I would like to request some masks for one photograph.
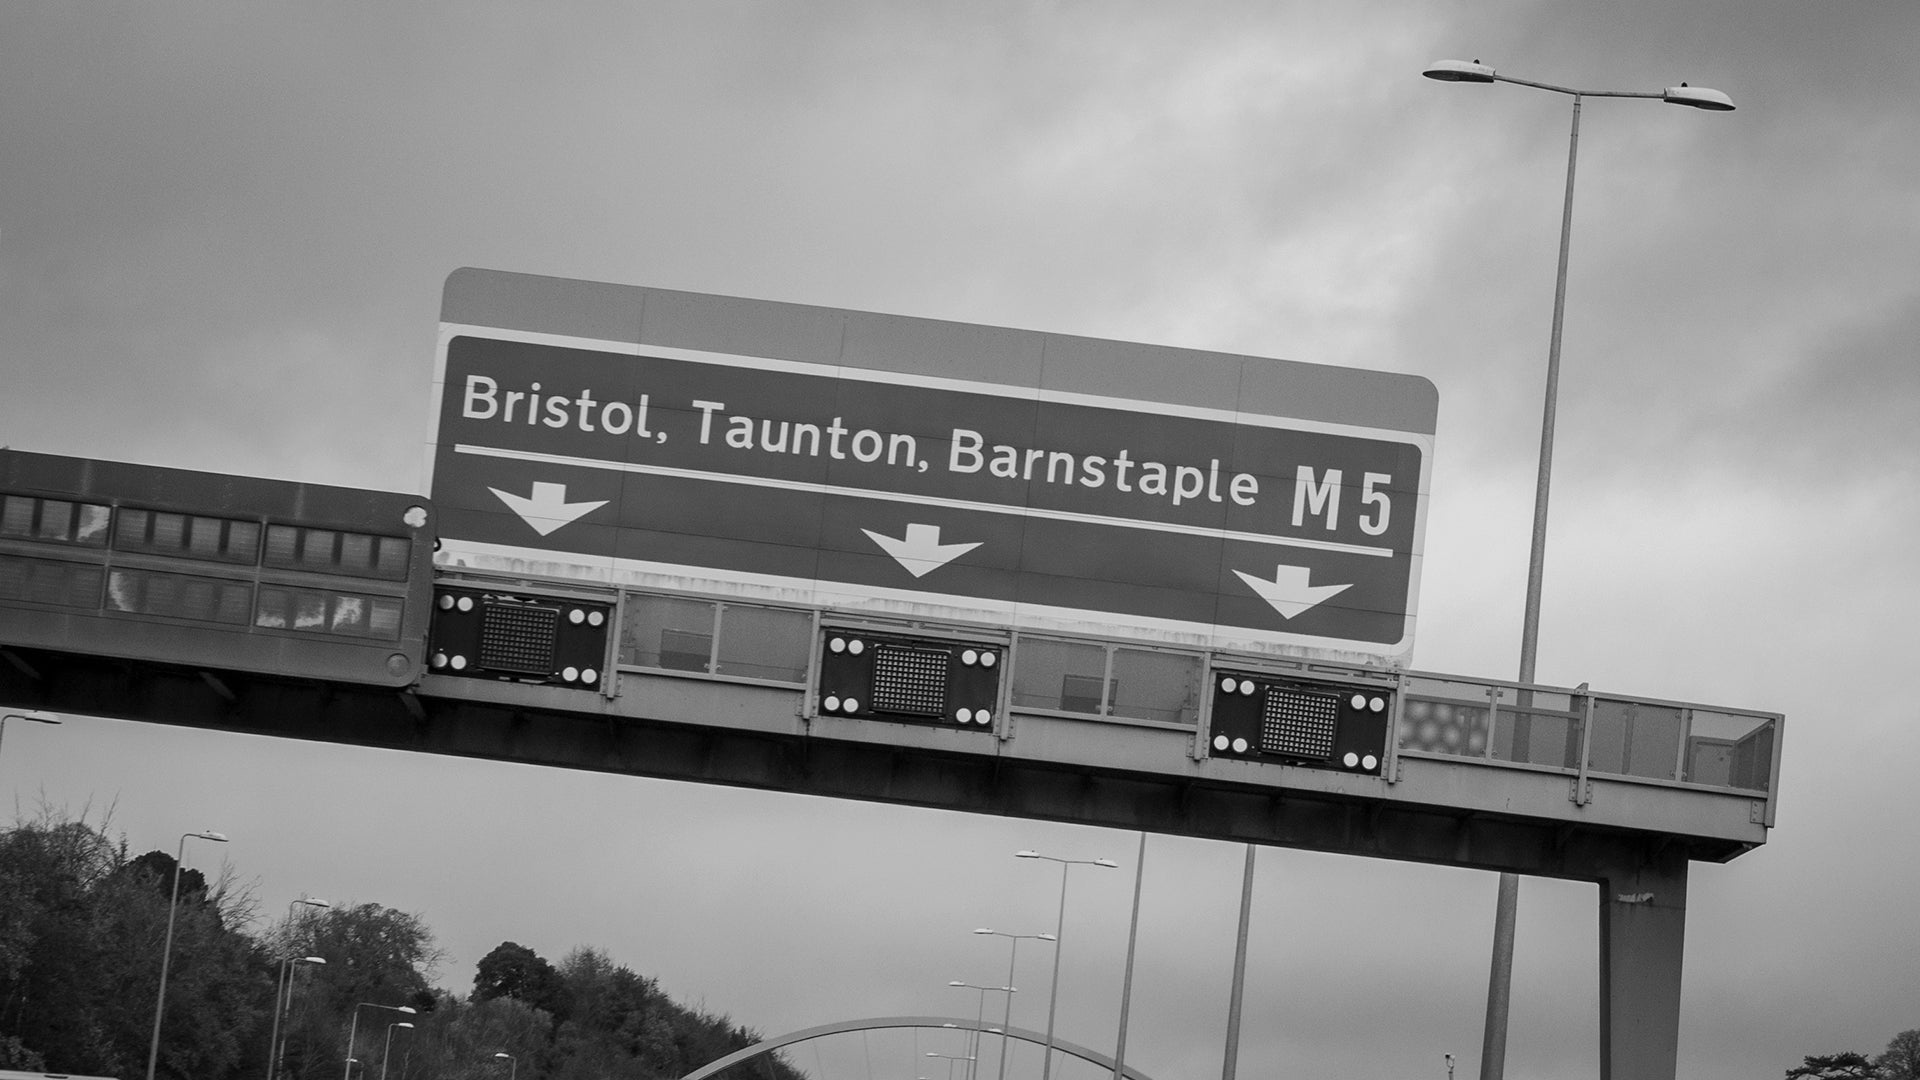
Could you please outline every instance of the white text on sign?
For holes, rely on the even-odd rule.
[[[1125,446],[1092,454],[990,441],[981,432],[960,426],[950,429],[944,456],[926,456],[916,435],[849,426],[841,415],[822,423],[751,416],[729,411],[726,402],[696,397],[685,409],[653,413],[651,395],[642,393],[632,402],[596,398],[591,387],[571,392],[545,392],[537,380],[523,390],[503,389],[494,378],[471,373],[465,377],[461,414],[464,419],[668,442],[669,431],[652,427],[655,418],[679,415],[698,419],[696,429],[682,433],[700,446],[755,453],[849,460],[926,474],[937,460],[948,473],[1115,492],[1169,502],[1173,506],[1209,502],[1255,507],[1262,491],[1259,476],[1225,469],[1217,456],[1201,464],[1144,459]],[[1291,508],[1291,525],[1298,529],[1312,522],[1332,531],[1339,527],[1343,470],[1297,465]],[[1358,527],[1367,535],[1383,535],[1390,519],[1390,474],[1368,471],[1359,490]]]

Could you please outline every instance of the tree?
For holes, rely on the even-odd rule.
[[[671,1007],[652,982],[613,962],[603,951],[577,947],[562,960],[558,970],[570,1006],[568,1019],[557,1027],[555,1080],[640,1080],[671,1073],[674,1041],[663,1010]]]
[[[171,917],[173,936],[158,1071],[163,1080],[254,1080],[263,1073],[279,966],[290,957],[320,955],[326,964],[301,967],[282,1030],[285,1080],[335,1080],[349,1055],[393,1080],[506,1080],[512,1073],[547,1080],[653,1080],[680,1075],[756,1041],[754,1033],[722,1017],[680,1007],[656,984],[593,948],[575,948],[557,966],[510,940],[479,961],[472,991],[464,1001],[429,981],[441,956],[422,917],[371,903],[337,907],[249,933],[254,903],[225,867],[216,875],[178,866],[164,850],[129,858],[124,841],[97,825],[43,814],[40,820],[0,830],[0,1069],[134,1076],[144,1071],[164,942]],[[803,1080],[802,1075],[776,1057],[762,1064],[769,1080]],[[382,1060],[390,1025],[405,1021],[415,1029],[392,1042],[393,1062]],[[1791,1080],[1865,1080],[1855,1073],[1804,1073]],[[417,1010],[409,1015],[359,1008],[363,1003]],[[171,906],[176,868],[181,882],[177,906]]]
[[[168,918],[173,858],[161,852],[129,860],[123,843],[83,820],[61,820],[44,813],[40,820],[18,825],[0,836],[0,897],[7,915],[0,917],[0,1041],[8,1060],[76,1073],[127,1074],[144,1067]],[[226,928],[243,918],[248,903],[226,876],[183,897],[177,909],[159,1066],[162,1076],[222,1076],[242,1061],[242,1039],[263,1014],[253,941]]]
[[[385,1023],[408,1019],[389,1012],[367,1012],[356,1025],[353,1012],[360,1003],[416,1008],[432,1002],[430,978],[442,955],[422,917],[371,903],[338,906],[303,918],[277,935],[285,951],[279,955],[318,955],[328,962],[304,975],[293,1013],[285,1025],[284,1075],[291,1080],[331,1080],[347,1056],[361,1057],[384,1036]],[[356,1037],[351,1049],[344,1042],[350,1030]],[[369,1018],[375,1014],[386,1018],[377,1022]]]
[[[1807,1056],[1801,1065],[1785,1071],[1786,1080],[1879,1080],[1874,1063],[1864,1055],[1856,1052],[1843,1052],[1824,1056]]]
[[[44,1059],[37,1053],[26,1048],[17,1037],[6,1035],[0,1037],[0,1069],[16,1070],[32,1072],[42,1072],[46,1069]]]
[[[413,1034],[412,1045],[431,1050],[416,1054],[401,1080],[506,1080],[515,1073],[524,1077],[553,1075],[548,1070],[553,1029],[552,1016],[517,999],[504,996],[483,1001],[461,1000],[442,990],[432,1013],[414,1019],[420,1026]],[[494,1057],[496,1053],[512,1054],[517,1067]]]
[[[1920,1080],[1920,1029],[1911,1029],[1900,1033],[1893,1038],[1884,1052],[1875,1062],[1880,1080]]]
[[[132,859],[125,868],[130,872],[144,872],[161,897],[171,898],[173,889],[172,878],[177,865],[175,857],[162,850],[154,850]],[[208,883],[203,872],[191,867],[180,867],[179,893],[182,900],[189,900],[197,896],[204,897],[208,889]]]
[[[527,947],[505,940],[477,963],[472,1001],[481,1002],[503,997],[511,997],[557,1017],[565,1014],[563,984],[553,965]]]
[[[0,843],[0,867],[4,867],[11,918],[7,920],[6,964],[0,972],[0,1030],[18,1039],[22,1051],[40,1055],[50,1067],[98,1073],[94,1064],[116,1060],[115,1049],[101,1032],[99,986],[93,976],[109,952],[98,918],[96,889],[116,867],[116,852],[105,836],[84,823],[43,819],[14,827]]]

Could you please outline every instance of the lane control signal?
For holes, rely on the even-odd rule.
[[[428,659],[429,671],[434,674],[513,680],[598,691],[604,676],[613,611],[612,603],[470,587],[436,587]]]
[[[995,643],[963,642],[827,628],[822,639],[819,688],[816,703],[820,715],[920,723],[988,731],[994,726],[1005,647]]]
[[[1386,741],[1393,700],[1392,690],[1373,685],[1342,683],[1215,670],[1209,746],[1212,757],[1272,761],[1346,772],[1384,775]]]

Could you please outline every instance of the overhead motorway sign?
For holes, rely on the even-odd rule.
[[[1412,646],[1437,399],[1432,383],[1415,376],[727,297],[463,268],[446,281],[436,371],[430,495],[439,509],[442,564],[909,616],[1403,665]]]

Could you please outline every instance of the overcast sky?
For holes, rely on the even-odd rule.
[[[1514,675],[1570,101],[1517,86],[1441,85],[1418,74],[1433,58],[1479,59],[1517,77],[1590,89],[1656,90],[1685,80],[1731,94],[1739,111],[1717,115],[1645,101],[1590,100],[1583,119],[1539,679],[1788,714],[1778,826],[1763,849],[1692,873],[1679,1072],[1691,1080],[1775,1077],[1806,1054],[1879,1049],[1920,1020],[1920,820],[1910,795],[1920,724],[1912,690],[1920,494],[1920,9],[1909,0],[1245,3],[971,2],[450,5],[6,3],[0,9],[0,443],[25,450],[420,492],[440,285],[463,265],[896,313],[1419,374],[1438,385],[1440,413],[1414,667],[1490,677]],[[1065,1039],[1112,1051],[1136,834],[81,719],[6,727],[0,799],[23,815],[45,804],[111,821],[137,853],[211,827],[234,837],[226,849],[189,848],[194,866],[228,859],[272,915],[301,893],[421,913],[448,954],[436,982],[464,994],[479,956],[509,938],[556,960],[574,945],[598,945],[674,994],[768,1034],[860,1016],[974,1012],[977,997],[944,984],[1004,980],[1007,949],[969,929],[1050,930],[1059,879],[1014,850],[1121,860],[1122,871],[1075,871],[1057,1026]],[[1494,876],[1270,849],[1260,852],[1242,1076],[1443,1077],[1446,1052],[1477,1069]],[[1158,837],[1149,842],[1129,1062],[1161,1080],[1218,1072],[1243,849]],[[1598,1071],[1595,889],[1530,879],[1522,889],[1509,1077],[1574,1080]],[[935,1034],[823,1040],[792,1057],[821,1080],[942,1080],[919,1054],[962,1050]],[[1013,1023],[1043,1028],[1048,955],[1021,951]]]

